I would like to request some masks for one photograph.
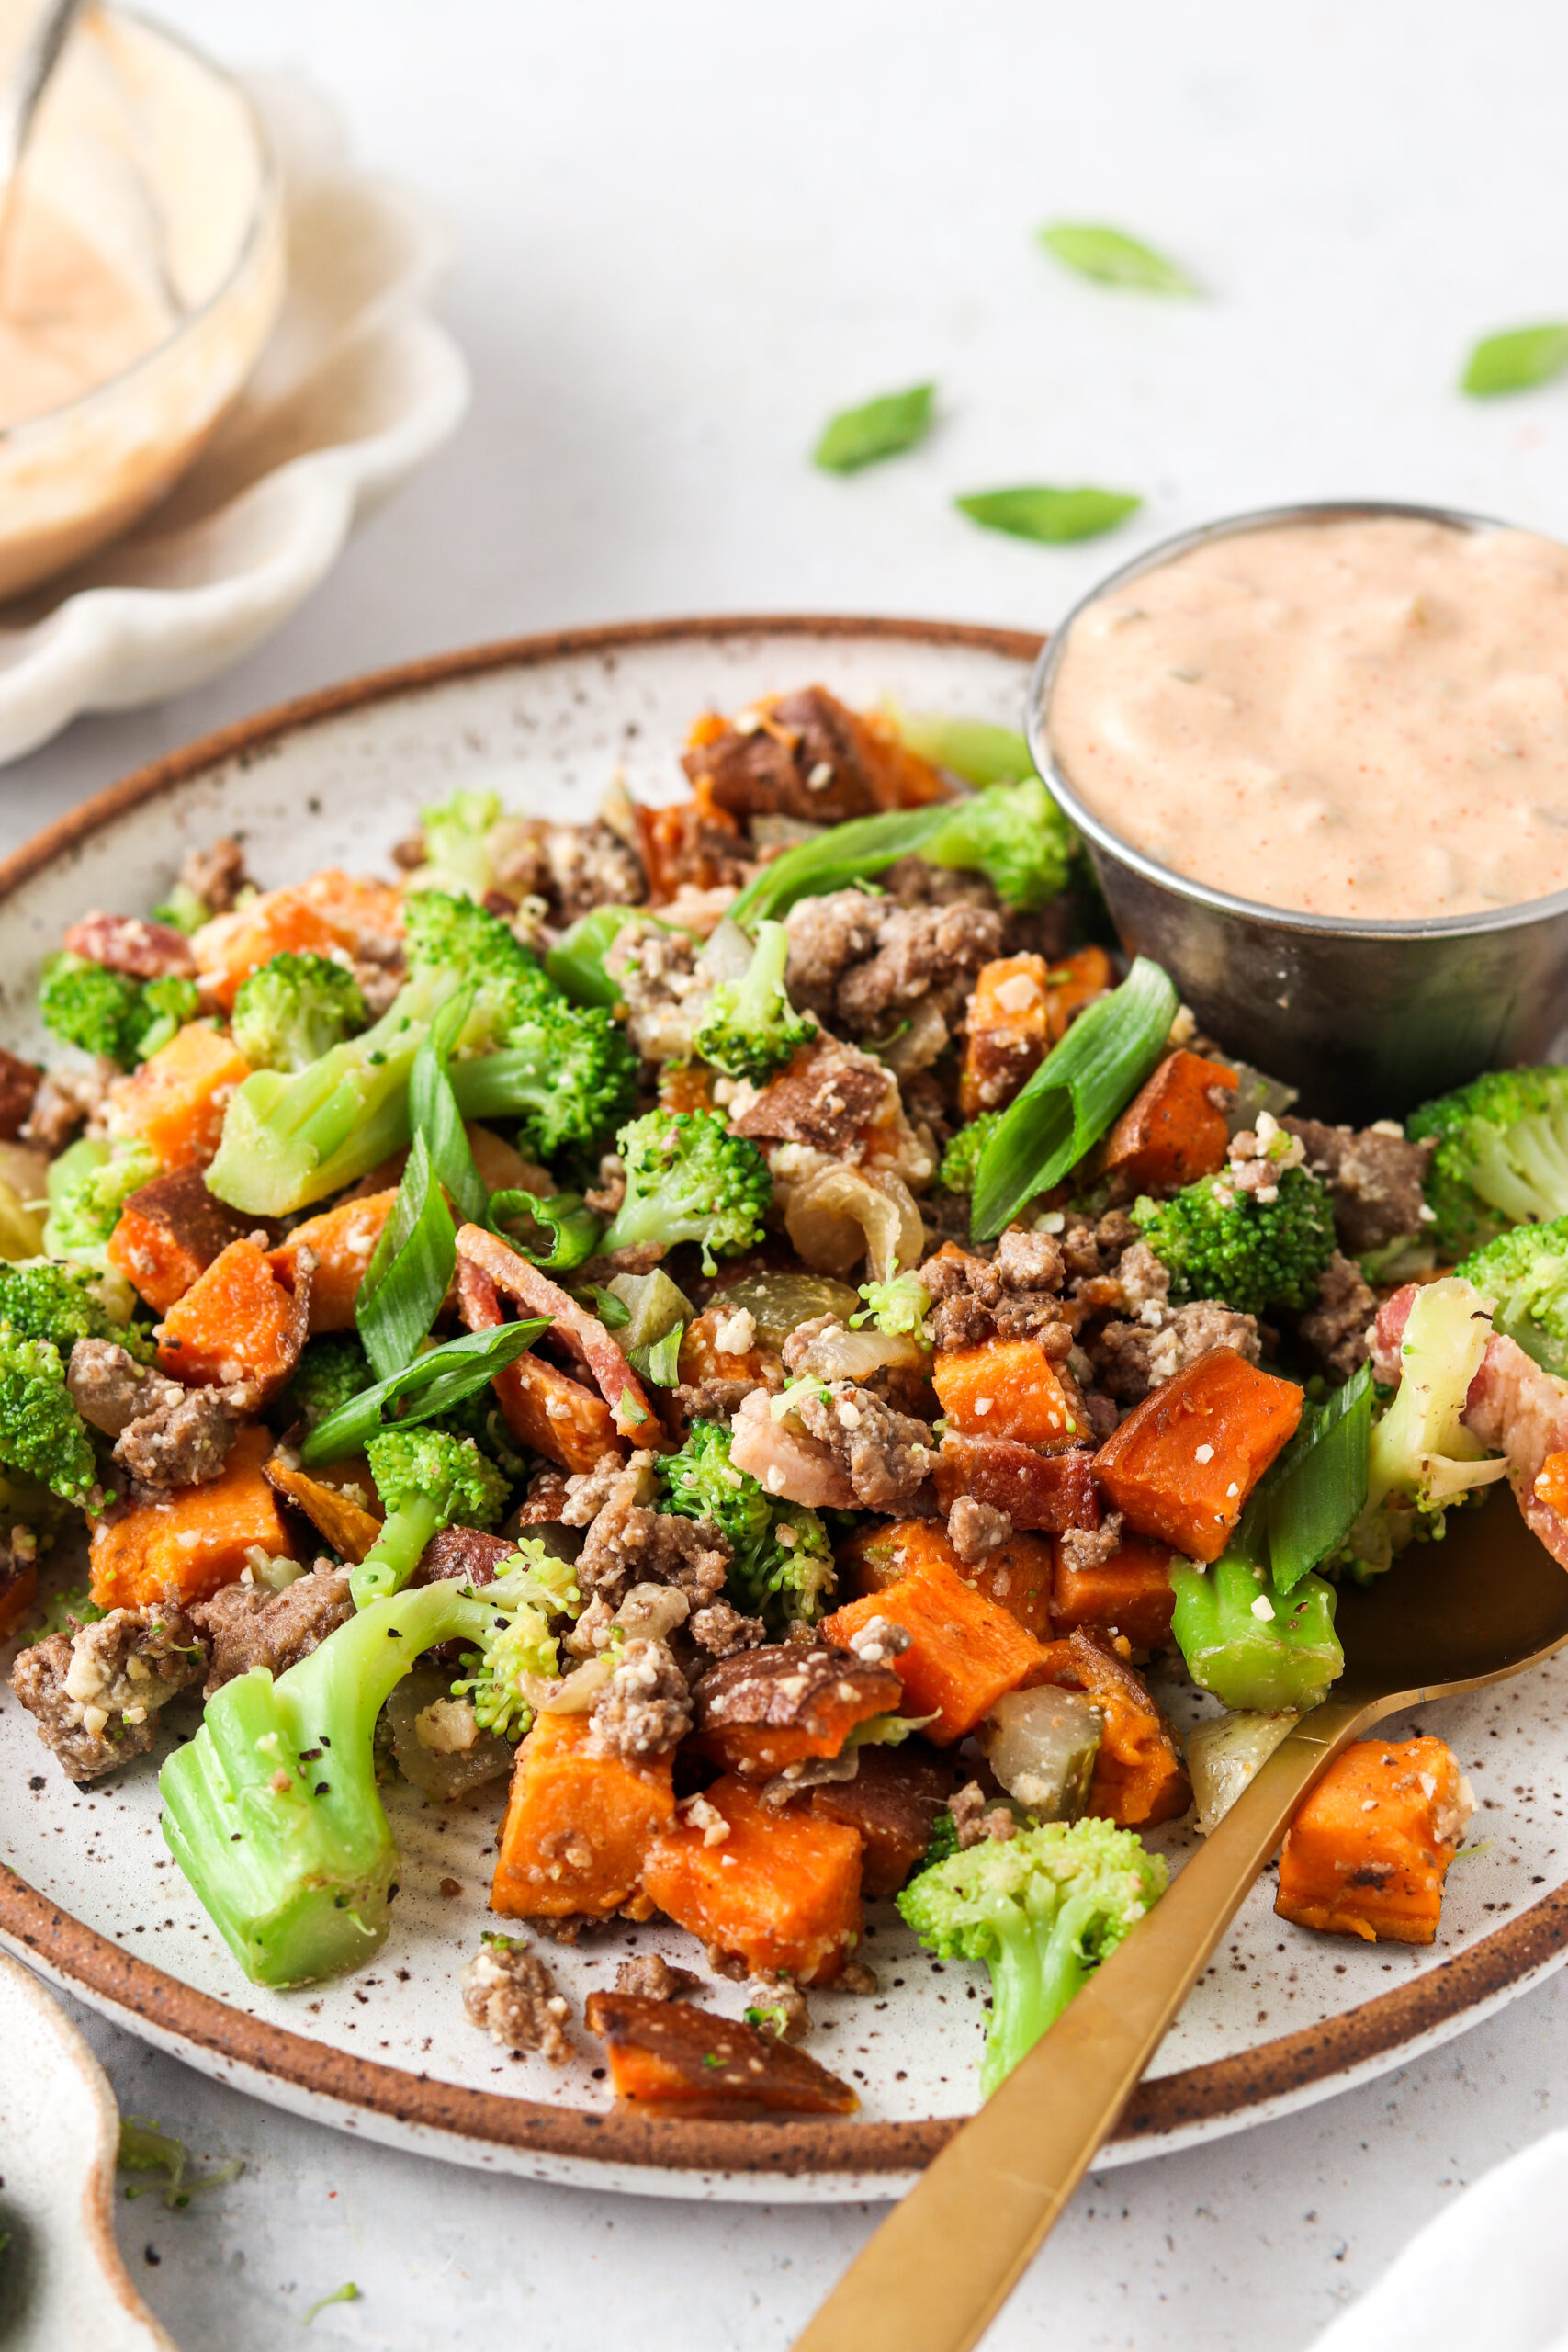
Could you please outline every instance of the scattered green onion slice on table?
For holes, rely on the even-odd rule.
[[[838,413],[828,422],[813,451],[813,462],[820,469],[843,474],[905,452],[918,445],[927,435],[933,421],[934,383],[922,383],[895,393],[880,396],[856,407]]]
[[[1142,505],[1141,496],[1087,486],[1068,488],[1032,484],[960,496],[953,502],[960,510],[982,526],[1047,544],[1067,543],[1099,536],[1115,527]]]
[[[1471,351],[1461,384],[1461,390],[1474,397],[1488,397],[1532,389],[1551,379],[1568,368],[1568,323],[1558,322],[1505,332],[1479,340]]]
[[[1179,266],[1136,238],[1109,226],[1081,223],[1055,223],[1039,231],[1039,242],[1066,266],[1098,283],[1142,291],[1193,296],[1201,289]]]

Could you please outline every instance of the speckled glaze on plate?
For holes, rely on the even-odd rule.
[[[450,1809],[426,1809],[401,1785],[389,1804],[406,1865],[390,1941],[364,1976],[284,1996],[247,1986],[161,1844],[153,1758],[99,1787],[76,1791],[52,1766],[6,1688],[0,1720],[0,1939],[129,2029],[213,2075],[312,2119],[468,2165],[635,2192],[766,2200],[896,2196],[974,2105],[982,1973],[922,1956],[887,1904],[872,1906],[865,1953],[882,1980],[876,1997],[814,1994],[814,2052],[858,2085],[863,2111],[852,2120],[730,2124],[618,2116],[595,2075],[599,2047],[582,2036],[582,2063],[555,2071],[539,2059],[510,2059],[463,2020],[456,1977],[485,1927],[501,1788]],[[238,828],[262,880],[281,883],[326,862],[375,870],[425,802],[463,785],[494,786],[512,804],[566,819],[588,816],[617,768],[640,797],[672,798],[684,787],[674,754],[694,715],[815,679],[862,705],[882,697],[1017,724],[1035,639],[1015,633],[920,622],[737,617],[589,631],[479,650],[357,682],[231,729],[116,786],[0,866],[0,1042],[41,1049],[30,1000],[39,961],[83,907],[154,904],[190,843]],[[1276,1921],[1267,1876],[1243,1908],[1100,2162],[1113,2165],[1243,2128],[1363,2081],[1476,2022],[1567,1959],[1568,1656],[1506,1687],[1423,1710],[1418,1724],[1451,1741],[1481,1800],[1472,1854],[1454,1867],[1438,1942],[1427,1951],[1315,1937]],[[632,1950],[694,1956],[677,1929],[618,1924],[575,1948],[544,1947],[575,2005]],[[1179,1864],[1189,1834],[1178,1826],[1156,1838]],[[725,1984],[713,2006],[738,2014],[747,1991]]]

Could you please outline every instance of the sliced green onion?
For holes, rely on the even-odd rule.
[[[972,1204],[972,1231],[978,1239],[995,1238],[1032,1197],[1056,1184],[1103,1134],[1158,1062],[1178,1008],[1177,990],[1161,967],[1139,956],[1122,986],[1089,1004],[1035,1072],[990,1135],[977,1164]]]
[[[632,1320],[630,1311],[625,1303],[611,1290],[592,1282],[571,1285],[570,1295],[600,1320],[606,1331],[625,1330]]]
[[[678,1368],[684,1327],[678,1324],[652,1343],[627,1348],[627,1361],[643,1378],[663,1388],[672,1388],[678,1384]]]
[[[592,1256],[604,1225],[603,1218],[586,1207],[580,1194],[569,1192],[545,1197],[523,1189],[508,1189],[491,1195],[485,1219],[491,1230],[541,1270],[552,1272],[570,1272]],[[547,1254],[529,1250],[509,1227],[512,1221],[524,1216],[549,1230],[552,1243]]]
[[[456,1266],[456,1227],[434,1169],[423,1134],[414,1136],[398,1195],[360,1283],[355,1309],[358,1332],[373,1369],[383,1381],[403,1371],[416,1355],[441,1308]]]
[[[604,969],[604,958],[622,930],[633,922],[647,919],[644,910],[618,905],[599,906],[571,924],[544,959],[546,974],[573,1004],[613,1008],[620,999],[621,990]]]
[[[918,755],[977,787],[1023,780],[1034,773],[1033,763],[1023,734],[989,722],[936,713],[907,713],[895,707],[890,714],[904,744]]]
[[[434,1173],[450,1197],[463,1222],[479,1222],[484,1219],[488,1192],[479,1173],[449,1077],[449,1053],[471,1009],[471,991],[467,991],[439,1010],[415,1058],[410,1083],[411,1129],[426,1146]]]
[[[354,1396],[308,1436],[300,1453],[307,1468],[331,1463],[362,1451],[368,1439],[395,1420],[399,1425],[423,1421],[443,1415],[489,1382],[531,1345],[548,1326],[548,1318],[530,1318],[465,1334],[417,1356],[404,1370]],[[387,1408],[400,1404],[401,1411],[389,1414]]]
[[[917,851],[948,821],[953,804],[936,803],[920,808],[889,811],[836,825],[815,840],[800,843],[769,864],[739,896],[728,910],[730,919],[749,928],[761,919],[780,917],[801,899],[841,889]]]
[[[826,425],[812,453],[815,464],[824,469],[845,474],[914,447],[924,438],[931,426],[935,385],[930,382],[874,399],[859,406],[836,413]]]
[[[1319,1407],[1307,1406],[1298,1433],[1270,1470],[1266,1482],[1269,1552],[1274,1583],[1281,1592],[1290,1592],[1302,1577],[1339,1549],[1368,1499],[1372,1371],[1365,1364]]]
[[[1200,289],[1179,264],[1127,233],[1101,224],[1058,223],[1043,227],[1039,232],[1040,243],[1066,266],[1095,282],[1122,288],[1170,295],[1195,295]]]

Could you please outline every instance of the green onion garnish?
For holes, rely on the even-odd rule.
[[[480,1222],[485,1215],[488,1193],[477,1169],[450,1080],[448,1056],[471,1006],[471,991],[468,990],[437,1012],[412,1069],[410,1091],[411,1130],[425,1142],[434,1175],[450,1197],[462,1222]]]
[[[621,931],[633,922],[647,919],[642,910],[616,905],[599,906],[571,924],[543,959],[547,976],[573,1004],[614,1008],[620,997],[620,989],[604,969],[604,958]]]
[[[947,822],[953,812],[952,803],[937,803],[915,809],[893,810],[836,825],[819,838],[797,844],[769,864],[738,897],[728,910],[730,919],[748,928],[761,919],[778,919],[799,899],[844,888],[917,851]]]
[[[1034,774],[1033,763],[1023,734],[990,722],[937,713],[907,713],[896,708],[891,714],[902,741],[915,753],[977,787],[1026,779]]]
[[[1032,1077],[991,1134],[978,1161],[973,1195],[972,1231],[977,1239],[995,1238],[1031,1199],[1059,1182],[1109,1127],[1160,1059],[1178,1006],[1177,989],[1160,966],[1139,956],[1122,986],[1089,1005]]]
[[[569,1192],[545,1197],[522,1189],[508,1189],[491,1195],[484,1220],[491,1231],[544,1272],[571,1272],[592,1256],[605,1221],[585,1206],[581,1195]],[[510,1228],[511,1221],[525,1217],[549,1229],[552,1246],[545,1255],[528,1249]]]
[[[434,1175],[424,1135],[415,1134],[395,1204],[376,1245],[358,1291],[355,1312],[359,1334],[373,1369],[383,1381],[409,1366],[428,1334],[444,1300],[456,1266],[456,1229],[441,1187]]]
[[[489,1382],[531,1345],[548,1326],[548,1317],[502,1323],[481,1332],[469,1332],[418,1356],[404,1370],[354,1396],[309,1435],[300,1452],[307,1468],[331,1463],[362,1451],[368,1439],[389,1425],[424,1421],[446,1413]],[[386,1409],[400,1404],[399,1413]]]
[[[1307,1405],[1295,1437],[1272,1466],[1266,1480],[1269,1556],[1275,1586],[1288,1593],[1308,1572],[1339,1550],[1368,1498],[1371,1404],[1371,1367],[1363,1365],[1320,1406]]]

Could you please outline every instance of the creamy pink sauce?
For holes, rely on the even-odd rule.
[[[1267,526],[1216,540],[1159,566],[1088,605],[1072,626],[1053,692],[1048,731],[1058,763],[1085,804],[1112,832],[1180,875],[1282,910],[1382,920],[1449,915],[1514,904],[1568,888],[1568,547],[1520,530],[1470,531],[1404,517],[1371,517]]]
[[[6,237],[0,289],[0,428],[14,425],[65,405],[119,374],[160,343],[171,328],[171,313],[120,274],[74,227],[45,204],[29,199],[24,187]]]

